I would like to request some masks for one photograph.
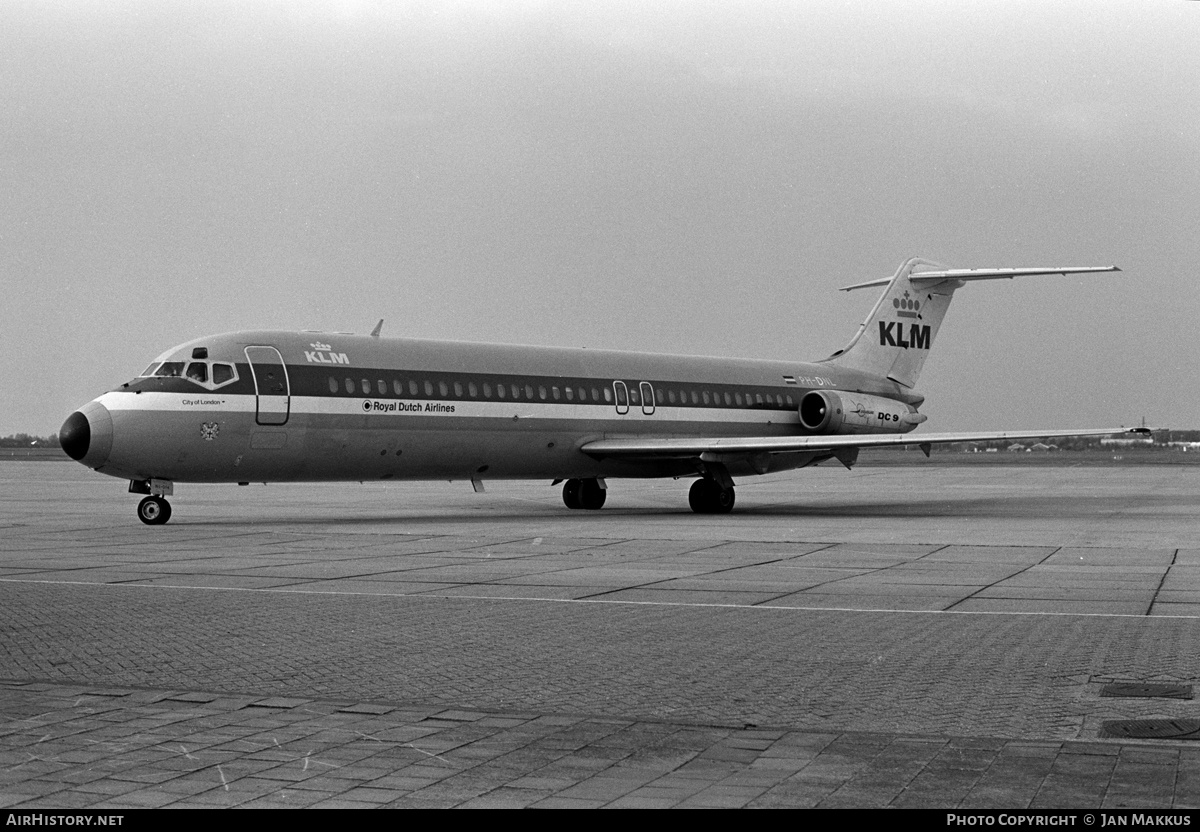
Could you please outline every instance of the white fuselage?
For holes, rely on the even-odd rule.
[[[136,481],[206,482],[635,477],[684,476],[698,473],[694,460],[664,457],[612,459],[580,451],[590,441],[623,437],[781,437],[805,434],[796,409],[809,390],[854,391],[912,404],[921,400],[891,381],[831,365],[425,341],[323,333],[245,332],[198,339],[162,354],[145,374],[84,406],[65,423],[87,436],[63,447],[82,463],[108,475]],[[820,456],[813,453],[773,454],[768,470],[802,467]],[[731,474],[764,473],[761,465],[733,462]]]

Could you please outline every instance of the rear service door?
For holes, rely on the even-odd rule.
[[[655,411],[655,393],[651,384],[643,381],[639,383],[639,390],[641,395],[642,405],[642,410],[645,415],[653,415]]]
[[[629,398],[628,389],[624,381],[613,381],[613,389],[615,397],[615,402],[616,412],[620,415],[626,415],[629,411]]]
[[[276,348],[269,346],[249,346],[244,349],[254,377],[256,392],[256,420],[258,425],[283,425],[287,423],[290,412],[290,391],[286,369],[281,355]]]

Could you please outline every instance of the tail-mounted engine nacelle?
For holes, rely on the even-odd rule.
[[[819,433],[854,434],[877,433],[906,433],[928,418],[911,406],[891,399],[870,395],[822,390],[809,392],[801,399],[798,410],[800,423],[806,430]]]

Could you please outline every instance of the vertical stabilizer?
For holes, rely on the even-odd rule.
[[[849,345],[825,360],[838,366],[886,377],[908,388],[914,387],[937,334],[954,292],[962,283],[951,278],[933,282],[923,281],[919,287],[911,277],[925,273],[944,273],[945,267],[915,257],[905,262],[887,284],[882,296]]]
[[[824,360],[837,366],[861,371],[890,379],[905,387],[913,388],[934,342],[954,292],[968,282],[1040,275],[1059,275],[1114,272],[1121,271],[1116,266],[1056,267],[1015,267],[972,269],[951,269],[915,257],[905,262],[892,278],[843,287],[845,291],[876,286],[886,286],[880,299],[849,345]]]

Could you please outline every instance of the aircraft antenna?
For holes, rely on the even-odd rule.
[[[381,319],[370,333],[371,337],[380,337],[380,335],[384,321],[384,319]]]

